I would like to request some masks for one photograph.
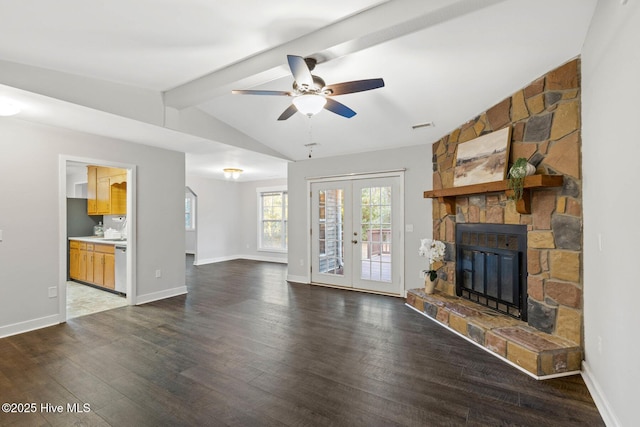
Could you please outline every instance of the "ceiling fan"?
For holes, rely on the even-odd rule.
[[[382,78],[353,81],[327,85],[322,78],[311,74],[317,63],[316,59],[310,57],[306,58],[287,54],[288,64],[294,78],[293,91],[249,90],[232,90],[233,94],[288,96],[293,97],[292,104],[279,116],[278,120],[286,120],[298,111],[310,117],[323,109],[323,108],[344,117],[351,118],[357,113],[345,105],[331,98],[333,96],[359,92],[380,88],[384,86],[384,82]]]

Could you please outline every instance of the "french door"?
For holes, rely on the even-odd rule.
[[[311,220],[312,264],[311,282],[402,295],[402,264],[403,254],[400,176],[386,176],[373,178],[316,182],[311,183]]]

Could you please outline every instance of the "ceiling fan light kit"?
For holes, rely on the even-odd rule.
[[[327,102],[327,100],[324,96],[316,94],[305,94],[295,97],[292,101],[298,111],[310,117],[318,113],[323,109]]]
[[[232,90],[233,94],[289,96],[293,97],[292,104],[279,116],[277,120],[286,120],[298,111],[310,117],[319,112],[324,108],[343,117],[350,118],[356,115],[355,111],[330,97],[380,88],[385,86],[382,78],[346,82],[330,85],[326,85],[323,79],[310,73],[315,67],[317,61],[313,58],[305,58],[293,55],[287,55],[289,67],[294,78],[293,91],[249,90]]]

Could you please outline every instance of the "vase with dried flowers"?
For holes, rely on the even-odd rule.
[[[421,245],[419,249],[419,254],[428,260],[430,269],[422,271],[425,281],[425,293],[431,294],[434,290],[437,277],[437,271],[444,259],[446,247],[442,241],[426,238],[421,240]]]

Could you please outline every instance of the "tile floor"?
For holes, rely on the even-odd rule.
[[[102,291],[93,287],[70,281],[67,281],[67,318],[69,319],[121,307],[127,305],[126,297],[120,296],[106,291]]]

